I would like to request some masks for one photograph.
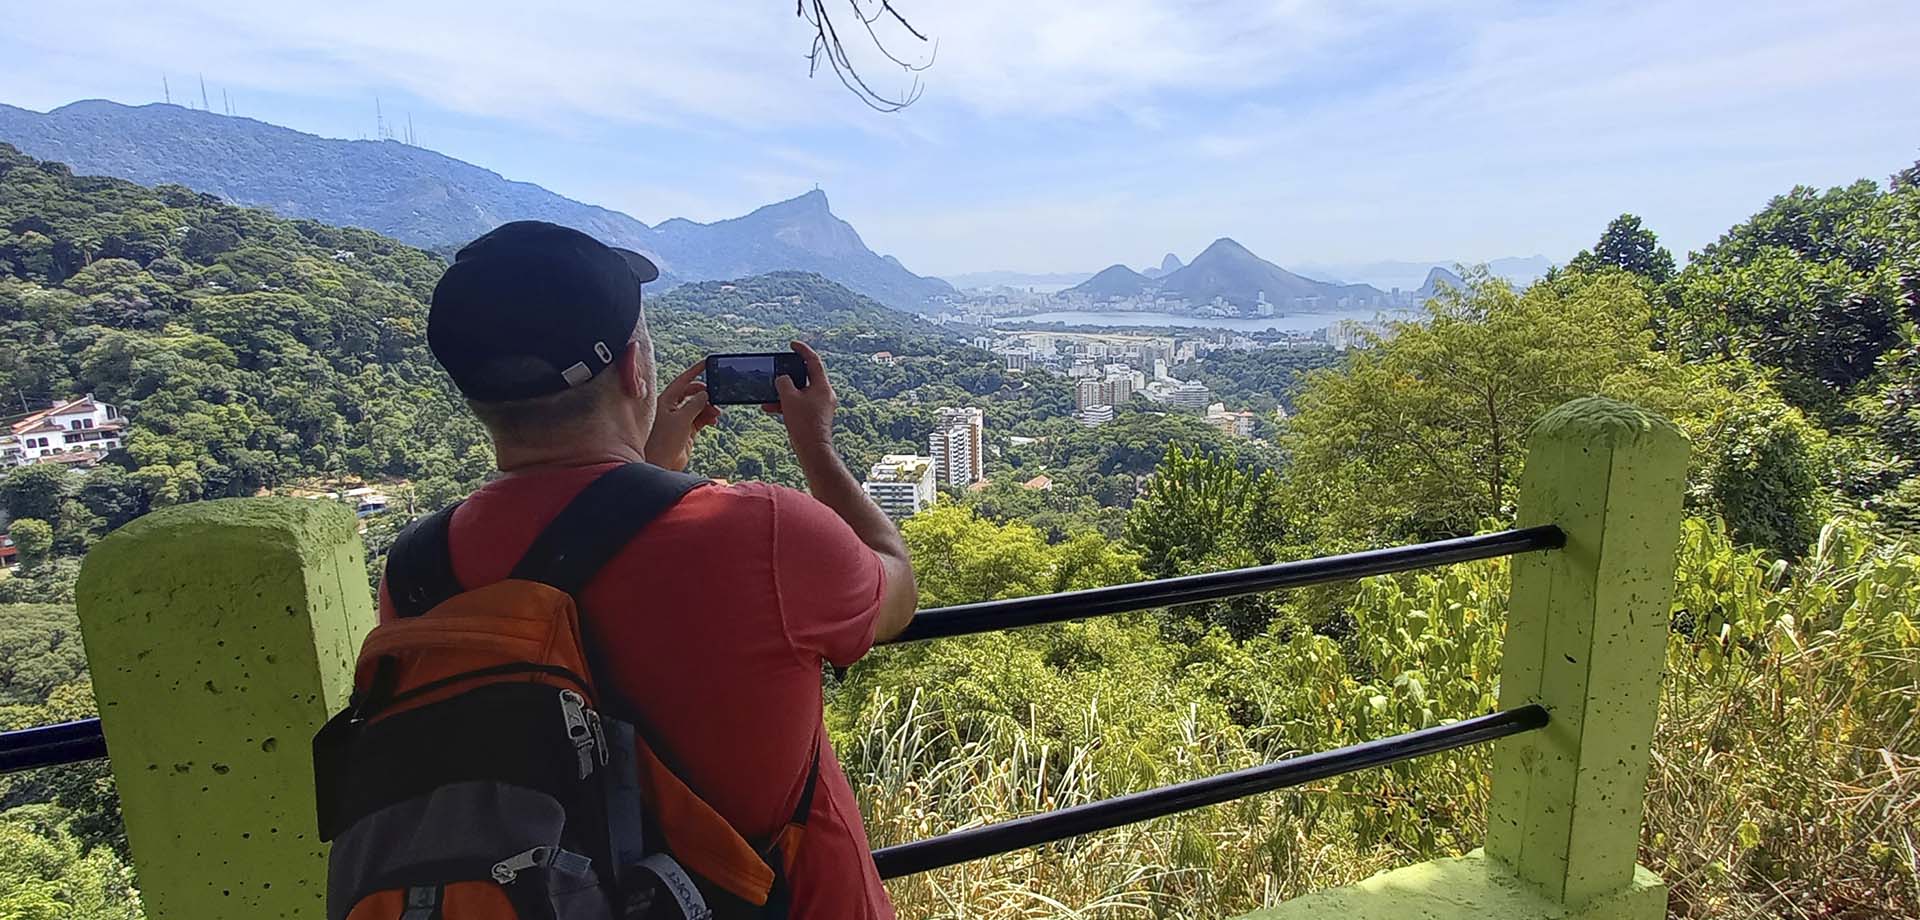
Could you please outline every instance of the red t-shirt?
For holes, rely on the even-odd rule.
[[[857,802],[822,728],[821,661],[848,666],[868,652],[883,585],[881,561],[834,512],[804,493],[759,483],[698,487],[657,519],[605,567],[584,592],[582,630],[604,659],[597,680],[636,712],[657,751],[695,791],[750,840],[767,840],[786,824],[798,804],[817,736],[822,772],[791,884],[793,917],[797,920],[891,920],[895,914],[874,867]],[[458,509],[451,524],[452,561],[458,581],[469,589],[504,579],[538,534],[577,493],[612,464],[514,474],[484,486]],[[382,585],[381,619],[394,615]]]

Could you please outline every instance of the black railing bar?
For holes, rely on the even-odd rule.
[[[1553,524],[1278,564],[1031,597],[952,606],[921,611],[894,643],[979,633],[1185,603],[1192,603],[1285,588],[1292,588],[1561,547],[1565,541],[1564,533]],[[39,767],[74,763],[106,755],[98,719],[85,720],[0,734],[0,774]],[[58,744],[68,738],[83,739],[84,743]]]
[[[108,751],[98,718],[89,719],[0,733],[0,774],[41,767],[71,764],[105,757]]]
[[[1385,765],[1544,728],[1550,719],[1546,710],[1536,704],[1514,709],[1223,774],[876,850],[873,854],[881,878],[895,878],[1290,787],[1364,769]]]
[[[974,603],[920,611],[895,642],[908,642],[1008,629],[1326,583],[1564,547],[1565,535],[1557,526],[1547,525],[1284,563],[1014,599]]]
[[[1274,790],[1492,740],[1544,727],[1549,719],[1543,707],[1530,706],[1216,776],[878,850],[873,854],[883,878],[899,877]],[[0,734],[0,774],[35,768],[72,764],[106,757],[107,750],[98,719],[88,719]]]

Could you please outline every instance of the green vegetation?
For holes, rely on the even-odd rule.
[[[649,305],[662,369],[675,370],[707,350],[772,348],[800,335],[821,345],[845,394],[841,448],[856,467],[888,451],[922,449],[932,406],[978,405],[988,410],[990,487],[956,496],[903,524],[930,607],[1206,571],[1506,526],[1530,424],[1558,402],[1596,392],[1640,403],[1675,418],[1695,445],[1641,859],[1669,880],[1675,917],[1864,917],[1920,914],[1911,830],[1920,786],[1920,556],[1904,539],[1920,520],[1920,166],[1890,183],[1783,195],[1677,271],[1649,230],[1625,215],[1569,267],[1522,291],[1479,270],[1339,363],[1278,350],[1208,359],[1197,373],[1296,411],[1277,444],[1226,438],[1196,418],[1129,407],[1099,430],[1073,424],[1064,380],[1003,372],[991,357],[812,275],[784,274],[682,287]],[[97,393],[133,418],[129,447],[85,474],[30,467],[0,479],[25,571],[0,583],[0,613],[0,730],[84,717],[93,705],[63,589],[88,542],[157,505],[355,478],[385,484],[415,513],[463,493],[487,471],[486,443],[425,356],[420,327],[435,260],[377,237],[235,209],[182,190],[79,178],[0,149],[0,392]],[[826,716],[878,846],[1485,713],[1496,701],[1509,568],[1494,560],[1407,576],[882,650],[831,685]],[[902,916],[1219,916],[1477,844],[1484,837],[1488,757],[1482,747],[906,879],[892,885]],[[0,917],[138,917],[110,778],[98,765],[0,779]],[[730,410],[696,449],[695,468],[710,475],[798,480],[777,426],[758,411]],[[371,517],[366,538],[377,554],[409,512]]]
[[[1267,348],[1256,350],[1218,350],[1196,361],[1176,366],[1169,372],[1178,379],[1196,379],[1210,387],[1216,399],[1226,400],[1231,406],[1250,408],[1264,415],[1276,408],[1294,411],[1296,395],[1309,372],[1338,365],[1341,357],[1339,352],[1323,347]]]

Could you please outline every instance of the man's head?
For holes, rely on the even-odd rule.
[[[584,233],[545,222],[521,221],[503,225],[462,248],[434,290],[428,322],[429,347],[491,433],[499,449],[591,434],[644,443],[653,416],[654,367],[641,304],[641,284],[659,277],[655,265],[639,253],[608,247]]]

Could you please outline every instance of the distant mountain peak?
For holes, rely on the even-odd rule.
[[[1184,263],[1174,254],[1170,252],[1165,254],[1159,266],[1160,270],[1163,274],[1169,274],[1183,267]]]
[[[815,214],[831,216],[831,208],[826,193],[817,187],[800,195],[763,206],[753,213],[765,212],[803,214]]]
[[[1312,312],[1335,309],[1345,305],[1381,305],[1387,297],[1372,286],[1331,284],[1304,277],[1260,257],[1232,238],[1222,237],[1212,243],[1189,263],[1165,274],[1158,282],[1159,294],[1204,305],[1218,299],[1246,311],[1254,310],[1263,298],[1277,309]]]
[[[1241,256],[1255,258],[1259,258],[1241,244],[1229,237],[1222,237],[1217,239],[1212,243],[1195,259],[1195,263],[1210,255],[1217,257],[1225,255]]]
[[[1456,289],[1465,288],[1465,282],[1461,277],[1449,269],[1439,266],[1434,266],[1429,271],[1421,287],[1416,290],[1415,295],[1421,298],[1429,298],[1438,294],[1442,285]]]

